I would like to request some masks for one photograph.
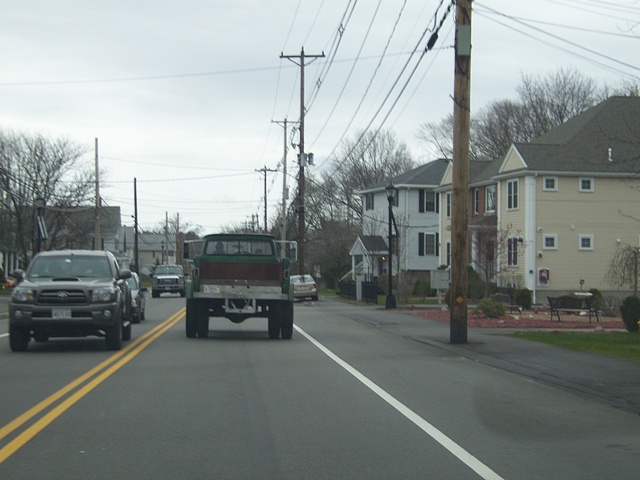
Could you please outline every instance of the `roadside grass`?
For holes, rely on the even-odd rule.
[[[509,335],[512,337],[534,341],[570,349],[638,362],[640,362],[640,334],[635,334],[624,332],[594,333],[572,332],[520,332]]]

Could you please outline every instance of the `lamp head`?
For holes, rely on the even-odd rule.
[[[390,180],[388,184],[385,188],[388,201],[391,203],[394,201],[396,193],[396,189],[391,180]]]

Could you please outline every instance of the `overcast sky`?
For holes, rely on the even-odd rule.
[[[284,130],[276,121],[300,119],[300,67],[282,55],[326,55],[320,59],[307,58],[306,83],[305,151],[315,153],[317,171],[331,168],[330,156],[344,139],[354,140],[363,129],[390,128],[421,164],[433,159],[415,135],[420,124],[438,121],[453,111],[453,12],[444,20],[435,49],[420,57],[433,28],[440,23],[451,1],[429,0],[174,0],[0,0],[0,128],[67,138],[87,147],[86,165],[94,164],[94,139],[98,137],[102,197],[107,205],[122,207],[122,223],[133,224],[133,178],[138,180],[139,225],[147,229],[179,213],[181,221],[201,226],[204,233],[213,233],[225,226],[241,224],[257,213],[263,223],[263,177],[256,169],[282,169]],[[611,87],[640,76],[640,0],[475,0],[472,22],[472,113],[495,100],[513,97],[522,74],[544,76],[568,67]],[[267,174],[269,217],[274,217],[282,196],[282,173]],[[295,150],[289,149],[288,173],[296,175]],[[289,177],[290,192],[295,192],[295,178]]]

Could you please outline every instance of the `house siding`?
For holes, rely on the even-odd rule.
[[[536,268],[549,268],[550,280],[547,286],[540,285],[536,287],[545,301],[544,292],[557,290],[576,291],[580,290],[580,279],[584,280],[583,291],[594,287],[604,291],[612,289],[604,280],[609,264],[619,245],[627,244],[637,247],[640,224],[632,218],[640,201],[640,181],[636,180],[596,177],[594,192],[579,192],[578,184],[580,176],[558,176],[558,191],[543,191],[543,178],[539,177],[536,185],[538,198],[536,239],[537,249],[542,256],[536,256]],[[579,250],[579,235],[594,235],[594,250]],[[543,240],[545,235],[557,235],[557,250],[544,249]]]

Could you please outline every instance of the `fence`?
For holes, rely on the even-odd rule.
[[[367,303],[378,303],[378,288],[376,282],[366,282],[361,282],[362,296],[361,300]],[[340,280],[338,284],[339,295],[343,297],[357,300],[357,286],[355,281]]]

